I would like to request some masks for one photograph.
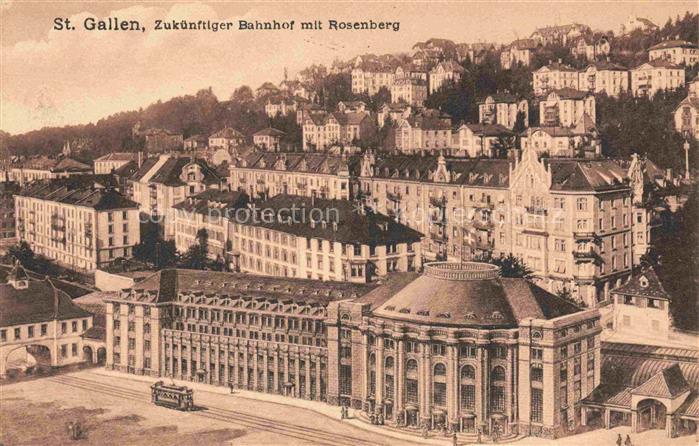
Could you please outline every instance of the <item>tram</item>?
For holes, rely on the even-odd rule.
[[[186,411],[193,410],[193,390],[187,387],[183,386],[170,385],[166,384],[162,381],[158,381],[151,386],[151,392],[152,402],[156,405]]]

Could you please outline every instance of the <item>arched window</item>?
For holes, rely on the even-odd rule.
[[[492,369],[491,374],[491,380],[494,381],[504,381],[505,379],[505,372],[504,368],[500,366],[497,366]]]
[[[437,376],[446,376],[446,368],[444,364],[440,363],[439,363],[435,365],[434,370],[434,375]]]
[[[368,370],[369,368],[369,387],[368,391],[369,395],[376,395],[376,358],[374,353],[369,355]]]
[[[416,405],[418,405],[419,401],[418,396],[419,392],[418,377],[418,365],[417,361],[413,359],[409,359],[406,363],[405,391],[406,399],[406,403]]]
[[[446,394],[447,396],[446,381],[446,367],[443,363],[439,363],[434,366],[433,375],[433,404],[436,406],[446,406],[447,401]]]
[[[394,358],[390,356],[385,358],[384,385],[384,398],[392,400],[394,397]]]
[[[470,380],[475,379],[475,369],[473,366],[469,365],[464,365],[461,369],[461,379],[464,380]]]

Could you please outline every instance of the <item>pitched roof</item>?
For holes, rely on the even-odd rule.
[[[632,69],[635,70],[644,69],[647,65],[654,68],[678,69],[676,70],[682,69],[682,67],[667,60],[663,59],[655,59],[650,61],[643,63]]]
[[[375,288],[376,284],[353,284],[353,283],[257,276],[240,273],[179,269],[166,269],[158,272],[128,289],[120,291],[119,295],[105,300],[110,301],[135,301],[155,304],[172,302],[176,300],[179,293],[195,293],[201,296],[215,296],[220,299],[234,299],[241,298],[246,300],[261,299],[276,301],[290,300],[294,302],[324,305],[332,301],[359,297]]]
[[[512,136],[513,132],[507,128],[499,124],[487,124],[480,123],[476,124],[464,124],[463,126],[468,128],[475,134],[488,137],[503,136]]]
[[[348,200],[313,199],[309,197],[281,194],[255,205],[253,212],[272,212],[273,218],[265,218],[261,216],[254,221],[243,221],[237,222],[309,238],[317,238],[345,243],[380,244],[420,241],[422,234],[382,214],[376,213]],[[314,209],[321,210],[323,222],[312,223],[311,219],[319,217],[310,213]],[[290,224],[286,220],[290,215],[290,209],[299,209],[298,213],[293,215],[293,219]]]
[[[68,319],[89,317],[92,315],[74,304],[66,293],[57,289],[49,279],[45,280],[29,280],[27,289],[16,289],[9,283],[0,284],[0,326],[1,327],[43,322],[54,320],[64,320]]]
[[[558,158],[547,160],[551,167],[552,175],[552,190],[585,191],[596,191],[609,190],[628,187],[627,180],[627,172],[612,160],[586,161],[588,160],[563,159]]]
[[[515,103],[519,101],[516,96],[508,92],[497,92],[499,93],[492,94],[488,96],[483,100],[478,103],[480,104],[485,103],[488,98],[492,98],[494,103]]]
[[[632,275],[627,282],[612,290],[613,293],[635,296],[639,296],[656,299],[670,300],[670,295],[665,291],[652,266],[650,266],[643,269],[639,272]]]
[[[210,211],[215,209],[222,213],[230,209],[245,208],[250,198],[243,192],[220,191],[215,189],[210,189],[189,197],[183,201],[174,205],[172,208],[188,212],[208,215]]]
[[[628,68],[622,65],[615,63],[607,61],[596,61],[589,64],[585,69],[586,70],[590,68],[590,67],[594,67],[597,71],[628,71]]]
[[[273,170],[278,170],[282,165],[284,170],[321,174],[336,175],[344,170],[348,170],[350,173],[357,172],[358,168],[359,160],[357,156],[351,156],[346,159],[341,156],[333,155],[325,153],[303,153],[293,152],[289,153],[269,152],[262,152],[256,151],[247,154],[234,161],[234,165],[238,168]]]
[[[530,50],[537,49],[538,45],[537,41],[533,39],[520,39],[513,41],[510,45],[510,47],[521,50],[529,49]]]
[[[548,94],[556,94],[559,98],[564,99],[574,99],[579,100],[584,99],[589,96],[591,96],[591,93],[587,91],[582,91],[571,88],[565,87],[567,88],[557,89],[552,91]]]
[[[691,42],[683,40],[667,40],[659,43],[649,48],[648,51],[667,49],[674,48],[682,48],[699,49],[699,46]]]
[[[244,139],[244,136],[238,131],[230,127],[226,127],[211,135],[209,138],[215,138],[236,139]]]
[[[199,165],[204,176],[204,184],[214,184],[220,182],[221,178],[217,175],[215,170],[207,164],[204,160],[196,158],[194,160],[186,157],[169,157],[155,172],[151,172],[159,161],[158,157],[146,159],[140,169],[132,176],[132,180],[139,181],[151,174],[148,182],[164,184],[168,186],[180,186],[185,184],[180,177],[184,168],[191,163]]]
[[[138,159],[138,153],[134,152],[112,152],[95,159],[95,162],[100,161],[129,161]]]
[[[648,380],[631,391],[632,394],[662,398],[673,398],[691,389],[677,363],[658,372]]]
[[[78,206],[88,207],[98,210],[122,209],[137,208],[138,204],[123,195],[111,187],[105,187],[94,182],[88,182],[86,178],[81,181],[76,181],[79,177],[75,178],[54,180],[48,181],[40,181],[26,187],[19,195],[26,196],[48,201],[57,202]]]
[[[267,136],[282,137],[286,135],[286,133],[280,130],[275,129],[271,127],[266,128],[254,133],[253,137],[254,136]]]
[[[557,62],[551,62],[547,65],[543,66],[534,72],[538,72],[547,69],[545,70],[553,71],[557,71],[576,72],[577,70],[569,65]]]

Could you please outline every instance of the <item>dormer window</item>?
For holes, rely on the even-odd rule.
[[[649,283],[648,279],[644,276],[641,276],[639,280],[640,286],[643,288],[647,288],[649,284]]]

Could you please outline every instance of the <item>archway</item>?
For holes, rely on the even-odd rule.
[[[50,369],[52,361],[50,349],[42,345],[21,345],[10,351],[4,356],[4,370],[8,377],[18,376],[22,373],[27,374],[32,374],[39,370]]]
[[[646,399],[639,402],[637,406],[639,431],[654,429],[665,429],[666,417],[666,408],[664,404],[657,400],[653,399]]]
[[[97,351],[97,364],[100,365],[104,365],[106,362],[106,350],[104,347],[100,347]]]
[[[83,349],[83,359],[86,363],[91,364],[93,363],[93,351],[91,347],[89,346],[84,346]]]

